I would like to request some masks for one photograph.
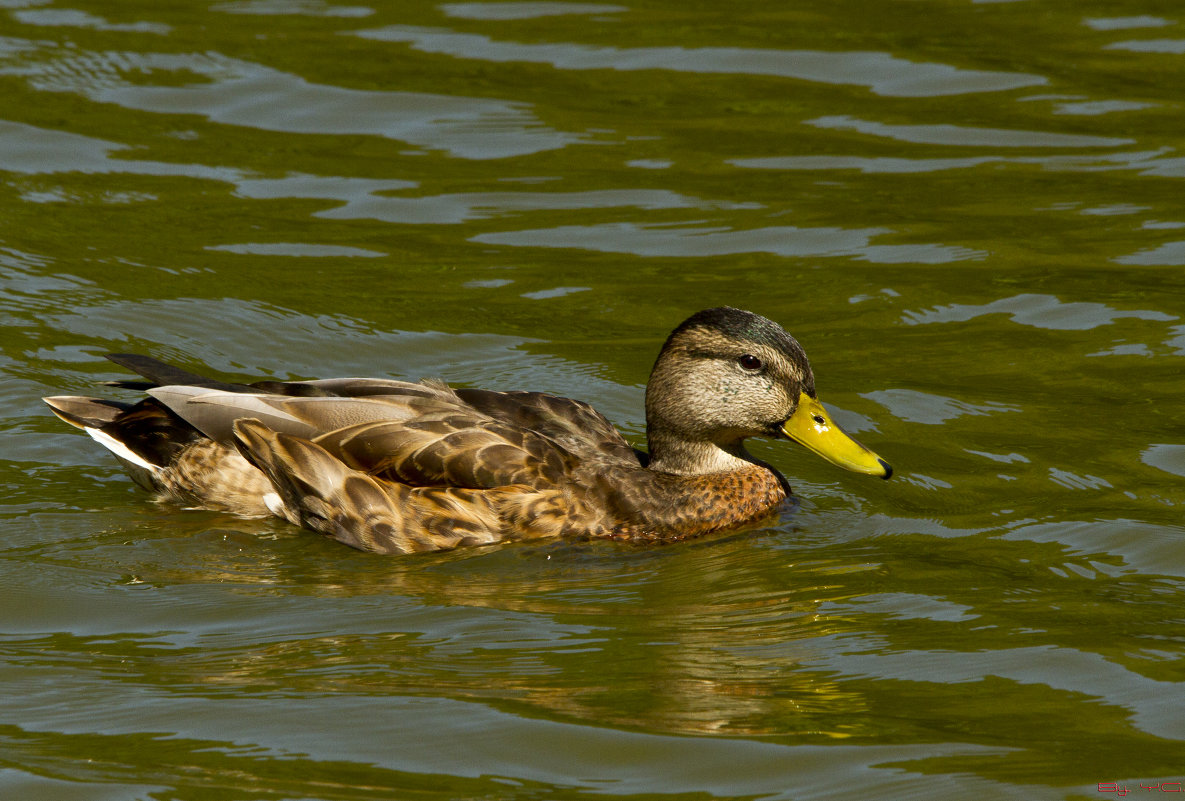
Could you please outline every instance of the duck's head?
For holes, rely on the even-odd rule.
[[[843,468],[888,479],[892,473],[890,465],[840,430],[817,398],[812,370],[802,346],[776,323],[748,311],[725,307],[700,311],[680,324],[669,336],[654,365],[647,388],[646,405],[651,470],[681,474],[699,474],[734,469],[751,460],[742,445],[745,437],[760,436],[794,440]]]

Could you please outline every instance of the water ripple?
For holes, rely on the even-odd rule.
[[[1135,140],[1048,132],[966,127],[947,124],[895,125],[859,119],[848,116],[827,116],[805,121],[805,124],[827,129],[852,130],[868,135],[888,138],[909,143],[960,146],[1023,148],[1111,148],[1134,144]]]
[[[13,11],[13,17],[19,22],[30,25],[41,26],[85,28],[108,32],[152,33],[166,36],[172,30],[171,26],[159,23],[143,21],[131,23],[112,23],[103,18],[79,10],[65,9],[26,9]]]
[[[227,2],[211,6],[211,11],[233,14],[271,16],[295,15],[317,17],[337,17],[356,18],[369,16],[375,13],[374,9],[358,6],[331,5],[321,0],[240,0],[236,2]]]
[[[915,390],[899,389],[890,389],[866,393],[862,395],[883,405],[898,418],[910,422],[931,425],[941,425],[949,420],[968,415],[977,416],[1008,412],[1020,412],[1019,408],[998,403],[990,402],[978,404]]]
[[[635,223],[604,223],[596,225],[559,226],[554,228],[480,234],[470,238],[473,242],[524,247],[576,248],[615,253],[630,253],[641,256],[696,257],[762,252],[785,256],[852,257],[876,263],[906,262],[936,264],[979,258],[986,254],[966,248],[929,244],[873,245],[871,239],[876,236],[891,233],[889,229],[847,229],[831,227],[805,228],[782,226],[737,230],[722,227],[646,225]]]
[[[1165,18],[1148,15],[1124,17],[1090,18],[1084,20],[1084,24],[1093,29],[1101,31],[1112,30],[1120,30],[1138,28],[1152,28],[1170,26],[1173,22]]]
[[[1110,50],[1122,50],[1141,53],[1166,54],[1185,54],[1185,39],[1149,39],[1147,40],[1134,40],[1119,42],[1108,45],[1105,49]]]
[[[619,189],[576,192],[492,192],[413,197],[377,196],[371,193],[364,197],[351,199],[346,205],[317,213],[318,217],[333,219],[374,219],[400,223],[439,224],[454,224],[516,212],[542,210],[623,208],[658,209],[719,208],[731,209],[752,208],[757,204],[703,201],[666,190]]]
[[[553,2],[539,1],[541,2],[509,2],[447,3],[439,7],[447,16],[475,20],[500,20],[535,19],[548,16],[606,14],[627,12],[630,8],[623,6],[595,3]]]
[[[485,36],[441,29],[404,26],[392,26],[355,32],[357,36],[382,41],[408,43],[420,51],[495,62],[527,62],[552,64],[555,68],[576,70],[605,69],[628,71],[659,69],[711,74],[765,75],[832,84],[865,86],[878,95],[898,97],[924,97],[1002,91],[1047,83],[1044,77],[1019,73],[967,70],[943,64],[913,62],[882,52],[857,52],[798,50],[766,50],[731,47],[653,47],[631,48],[564,43],[532,44],[496,41]]]
[[[1130,318],[1164,322],[1176,320],[1177,316],[1150,310],[1117,310],[1105,304],[1093,302],[1065,302],[1052,295],[1022,294],[981,304],[952,304],[918,312],[908,311],[903,315],[903,322],[912,325],[968,321],[984,315],[1007,314],[1014,323],[1051,330],[1089,330],[1114,323],[1117,319]]]
[[[556,131],[540,123],[526,103],[404,91],[365,91],[309,82],[299,76],[215,53],[183,54],[84,51],[56,55],[43,61],[0,64],[0,75],[22,75],[37,90],[80,93],[96,101],[163,114],[199,114],[215,122],[290,133],[378,135],[469,159],[498,159],[556,149],[589,139],[586,135]],[[178,86],[156,86],[134,83],[122,76],[128,72],[200,75],[208,81]]]

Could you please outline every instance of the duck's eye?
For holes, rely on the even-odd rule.
[[[761,359],[751,354],[744,354],[738,360],[738,362],[742,368],[751,371],[755,371],[759,370],[763,367],[763,363]]]

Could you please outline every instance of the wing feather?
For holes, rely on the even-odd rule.
[[[453,389],[438,381],[413,382],[376,378],[337,378],[309,381],[259,381],[252,384],[233,384],[207,379],[149,358],[122,355],[112,359],[159,385],[146,390],[156,401],[204,435],[222,444],[234,442],[236,421],[255,420],[274,433],[311,440],[350,469],[413,488],[489,489],[517,485],[561,488],[577,471],[640,466],[637,454],[607,419],[586,403],[538,392],[503,392],[475,389]]]
[[[613,462],[634,466],[640,465],[637,454],[614,425],[588,403],[545,393],[521,391],[503,392],[468,388],[455,390],[455,394],[468,405],[492,418],[529,431],[538,432],[570,453],[584,460]]]
[[[233,422],[240,419],[258,419],[274,431],[311,439],[324,432],[362,423],[386,420],[407,421],[435,413],[453,411],[459,402],[442,396],[438,393],[355,397],[325,396],[294,396],[257,393],[230,392],[193,386],[165,386],[147,390],[149,394],[208,437],[220,442],[231,442]]]
[[[468,415],[454,414],[433,419],[419,419],[409,423],[390,421],[359,424],[327,433],[316,439],[316,443],[353,468],[387,480],[418,487],[449,486],[468,488],[493,488],[523,483],[538,487],[560,485],[576,464],[575,458],[546,437],[496,421]]]

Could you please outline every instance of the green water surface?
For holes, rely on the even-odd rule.
[[[428,2],[0,0],[0,797],[29,801],[387,799],[1085,799],[1174,790],[1185,777],[1185,104],[1185,14],[1178,3],[936,0],[768,2]],[[728,303],[779,320],[808,350],[822,397],[841,424],[895,465],[890,483],[845,473],[788,443],[755,443],[754,452],[785,471],[801,503],[772,527],[656,549],[609,543],[533,543],[401,559],[363,554],[287,526],[153,504],[94,442],[50,416],[41,395],[117,392],[95,384],[123,376],[101,354],[139,351],[225,377],[437,376],[459,385],[551,391],[592,401],[636,443],[644,442],[643,389],[651,362],[669,329],[695,310]]]

